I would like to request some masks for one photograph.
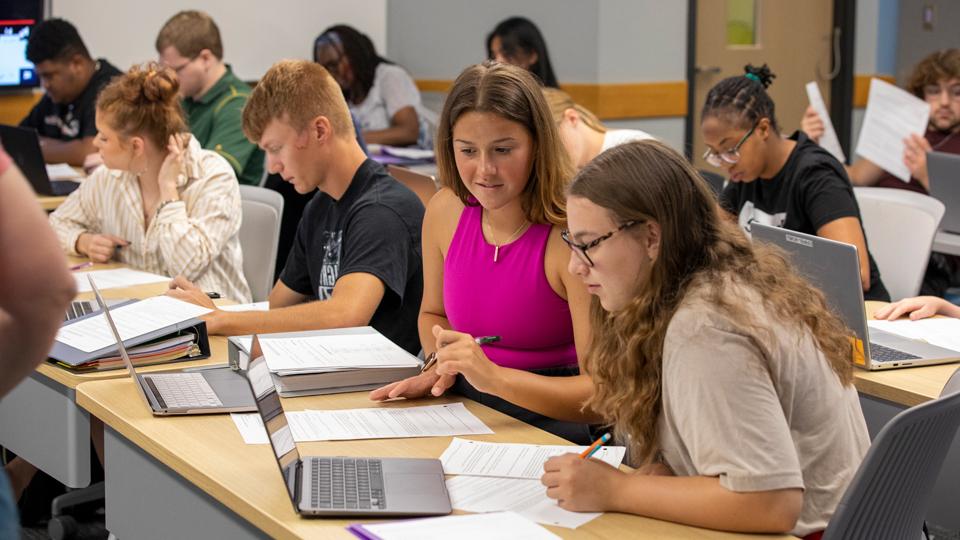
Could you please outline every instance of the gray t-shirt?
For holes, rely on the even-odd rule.
[[[760,332],[741,326],[702,298],[703,288],[690,292],[670,322],[663,345],[662,412],[659,427],[663,457],[676,475],[719,477],[722,487],[739,493],[794,488],[804,489],[802,511],[792,534],[802,536],[824,529],[869,447],[869,439],[855,387],[842,386],[808,329],[776,322],[776,316],[765,308],[757,291],[726,282],[725,291],[751,310],[757,320],[767,322],[773,332]]]

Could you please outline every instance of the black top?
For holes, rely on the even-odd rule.
[[[21,122],[19,126],[35,128],[40,136],[67,141],[96,136],[95,115],[96,100],[100,91],[114,77],[122,73],[105,59],[97,59],[95,70],[89,82],[78,98],[70,103],[56,104],[46,93]]]
[[[421,349],[417,326],[417,321],[423,289],[421,253],[421,230],[424,208],[418,197],[410,190],[391,177],[379,163],[368,158],[357,170],[347,190],[338,201],[323,192],[317,192],[305,208],[288,259],[279,279],[290,289],[313,299],[326,300],[330,298],[338,277],[357,272],[372,274],[381,280],[386,292],[369,324],[395,343],[415,355]]]
[[[749,223],[756,222],[814,235],[823,226],[839,218],[855,217],[862,222],[858,205],[845,169],[831,154],[809,139],[804,133],[797,131],[789,138],[797,143],[784,166],[772,179],[760,178],[752,182],[730,182],[721,194],[721,205],[730,212],[736,215],[741,226],[749,232]],[[890,297],[881,280],[878,268],[868,249],[871,288],[864,293],[864,299],[889,301]]]

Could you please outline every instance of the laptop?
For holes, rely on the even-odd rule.
[[[95,301],[87,300],[72,301],[67,308],[65,314],[64,322],[75,320],[100,311]],[[120,299],[108,299],[105,301],[108,306],[114,307],[121,304],[126,304],[130,300]]]
[[[940,230],[952,233],[960,234],[960,155],[941,152],[928,152],[927,157],[927,164],[930,194],[942,202],[947,208],[940,224]]]
[[[304,516],[428,516],[449,514],[452,510],[441,463],[438,459],[355,457],[334,456],[328,457],[301,456],[296,447],[292,433],[264,358],[261,356],[251,361],[245,373],[259,413],[266,428],[272,450],[295,512]]]
[[[852,359],[856,366],[870,370],[878,370],[947,363],[960,361],[960,352],[936,346],[868,327],[859,270],[859,261],[856,246],[790,230],[753,223],[751,229],[753,239],[773,243],[789,254],[796,270],[823,292],[828,303],[855,335],[856,349]]]
[[[66,196],[79,187],[79,183],[65,180],[53,181],[49,179],[38,136],[36,129],[0,124],[0,142],[5,150],[10,156],[38,194],[49,196]]]
[[[191,372],[159,373],[141,375],[136,372],[110,313],[109,307],[102,297],[91,275],[87,275],[88,279],[97,301],[117,342],[121,357],[135,383],[142,398],[153,414],[158,416],[206,414],[236,412],[252,412],[257,409],[241,374],[229,368],[222,368]]]

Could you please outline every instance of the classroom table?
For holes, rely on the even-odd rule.
[[[66,196],[53,196],[37,195],[37,199],[40,204],[42,209],[48,212],[55,210],[66,200]]]
[[[76,389],[79,384],[88,381],[130,377],[125,369],[86,373],[75,373],[46,362],[0,401],[0,445],[14,452],[68,487],[73,488],[87,487],[90,483],[90,423],[88,413],[76,406]],[[210,337],[211,357],[207,359],[145,367],[143,372],[179,369],[225,362],[226,354],[226,339],[222,337]],[[166,281],[132,287],[102,290],[104,298],[145,298],[161,294],[168,288]],[[97,270],[124,267],[120,264],[98,264],[86,270]],[[81,293],[78,299],[92,299],[92,293]],[[71,258],[70,265],[85,259]]]
[[[119,538],[157,539],[168,538],[353,538],[344,528],[349,523],[383,521],[367,519],[301,518],[294,512],[269,445],[246,445],[229,415],[174,417],[154,417],[142,402],[131,379],[85,382],[77,388],[77,404],[105,422],[106,527]],[[399,407],[460,401],[494,431],[494,435],[466,436],[475,440],[541,444],[570,444],[564,440],[474,402],[457,397],[379,404],[368,401],[366,392],[281,399],[285,410]],[[623,514],[608,513],[575,530],[548,527],[564,538],[736,539],[793,538],[781,535],[734,535]],[[328,455],[396,457],[439,457],[452,437],[415,438],[298,443],[301,455]]]
[[[932,248],[932,251],[953,255],[960,255],[960,234],[956,234],[943,231],[938,231],[935,236]]]

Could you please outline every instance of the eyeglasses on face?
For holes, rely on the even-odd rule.
[[[580,259],[585,264],[590,267],[595,266],[587,251],[596,247],[606,240],[610,238],[618,232],[633,226],[644,222],[644,220],[629,220],[621,225],[616,229],[605,234],[587,243],[578,243],[574,242],[570,235],[570,231],[566,229],[561,231],[561,238]]]
[[[759,122],[757,122],[751,128],[740,140],[733,148],[718,153],[708,148],[703,155],[703,159],[712,166],[717,167],[721,167],[725,164],[736,164],[740,159],[740,148],[755,130]]]

